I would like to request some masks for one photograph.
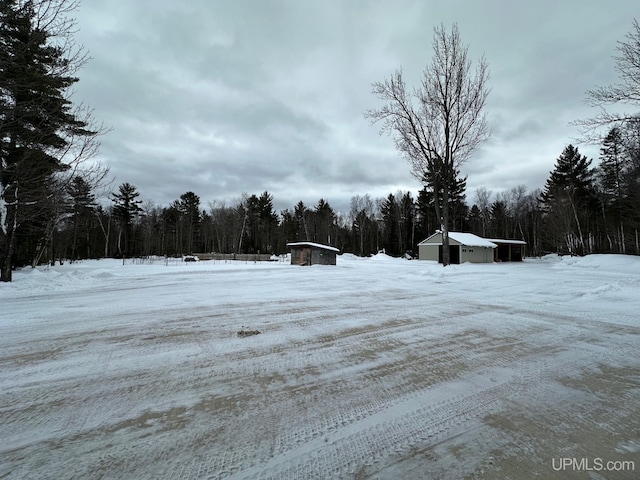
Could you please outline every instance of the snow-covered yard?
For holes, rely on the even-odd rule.
[[[284,263],[225,263],[221,262],[134,264],[105,260],[16,272],[13,283],[0,286],[0,478],[190,478],[340,478],[459,478],[639,478],[640,469],[640,258],[596,255],[583,258],[549,257],[511,264],[439,266],[429,262],[399,260],[380,255],[366,260],[343,254],[335,266],[295,267]],[[242,338],[236,332],[244,329],[263,333]]]

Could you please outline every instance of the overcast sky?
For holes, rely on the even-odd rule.
[[[371,83],[382,80],[401,67],[408,85],[416,85],[432,53],[433,27],[442,24],[449,28],[455,22],[474,62],[484,53],[491,72],[491,92],[486,107],[492,132],[491,140],[461,169],[468,176],[467,200],[473,204],[478,186],[497,192],[523,184],[529,189],[542,188],[558,156],[580,134],[569,122],[597,113],[584,103],[586,90],[616,82],[613,58],[617,42],[631,31],[633,18],[640,18],[638,0],[538,0],[534,2],[507,0],[343,1],[139,0],[84,0],[76,16],[79,30],[76,37],[93,58],[80,72],[74,100],[92,106],[95,118],[113,129],[103,137],[99,160],[110,167],[115,187],[125,181],[136,185],[143,199],[165,206],[189,190],[198,194],[205,209],[211,201],[234,202],[244,193],[271,192],[278,210],[291,207],[301,199],[312,208],[322,196],[337,210],[348,211],[351,196],[368,194],[377,199],[399,190],[417,192],[420,187],[406,162],[396,153],[392,139],[370,124],[362,113],[381,104],[371,93]],[[578,144],[580,151],[597,162],[598,147]]]

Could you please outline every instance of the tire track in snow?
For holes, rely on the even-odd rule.
[[[500,401],[544,393],[550,377],[560,369],[565,372],[580,368],[589,362],[592,352],[584,351],[550,368],[546,360],[538,358],[536,354],[519,359],[519,369],[508,382],[467,395],[453,395],[448,399],[435,404],[416,408],[410,413],[399,413],[409,409],[407,405],[427,403],[430,393],[429,389],[407,395],[401,401],[390,399],[389,403],[381,402],[378,409],[372,407],[371,402],[362,409],[362,416],[350,417],[345,423],[343,413],[291,435],[299,437],[297,442],[283,441],[281,451],[265,464],[242,470],[230,478],[287,478],[315,476],[342,478],[345,474],[352,475],[361,468],[368,468],[378,462],[382,467],[388,458],[406,453],[415,446],[424,448],[460,431],[466,423],[499,409]],[[496,365],[502,365],[507,358],[513,366],[513,358],[506,354]],[[338,427],[333,429],[328,426],[336,423],[336,419],[343,419]],[[345,410],[346,405],[340,405],[340,410]],[[503,372],[497,376],[505,378]],[[440,383],[438,391],[442,394]]]
[[[437,393],[427,390],[411,398],[398,402],[379,412],[370,415],[337,431],[306,442],[269,460],[266,464],[243,470],[229,477],[230,479],[271,478],[343,478],[347,475],[354,475],[358,470],[382,464],[390,457],[403,454],[418,444],[422,447],[429,443],[434,443],[462,428],[468,422],[498,408],[500,400],[513,394],[518,388],[518,383],[506,382],[494,387],[484,388],[467,395],[453,393],[467,386],[466,382],[452,382],[449,389],[439,388]],[[431,395],[445,399],[432,403]]]

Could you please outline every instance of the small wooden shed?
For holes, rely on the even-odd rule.
[[[291,248],[291,265],[312,265],[316,264],[323,265],[336,265],[336,255],[339,251],[337,248],[326,245],[306,241],[304,242],[298,242],[288,243],[287,246]]]

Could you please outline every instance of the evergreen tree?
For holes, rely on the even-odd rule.
[[[179,219],[183,241],[181,243],[186,250],[179,253],[193,253],[194,249],[194,239],[198,232],[201,218],[200,215],[200,198],[194,193],[190,191],[181,195],[179,200],[176,203],[176,208],[179,214]]]
[[[73,75],[82,62],[82,56],[69,50],[72,46],[73,22],[65,22],[63,18],[70,5],[66,0],[45,0],[38,2],[15,0],[0,1],[0,226],[0,281],[10,281],[18,237],[27,233],[43,237],[50,222],[36,219],[51,210],[49,202],[52,193],[48,188],[54,184],[52,176],[68,168],[69,163],[81,161],[84,156],[95,152],[95,132],[90,130],[86,119],[82,119],[68,98],[68,90],[79,80]],[[78,155],[65,158],[79,143],[83,145]]]
[[[388,254],[397,256],[404,255],[406,252],[414,250],[414,243],[416,208],[413,198],[409,192],[397,192],[396,195],[390,194],[380,202],[380,210],[382,230],[381,234],[382,238],[382,245]]]
[[[404,193],[399,201],[399,234],[400,254],[403,255],[408,252],[413,252],[416,245],[415,237],[416,207],[415,202],[410,192],[408,191]]]
[[[460,179],[459,170],[456,169],[447,190],[449,221],[448,228],[451,230],[463,230],[465,224],[468,208],[465,203],[466,195],[466,177]],[[435,185],[431,180],[429,176],[423,179],[424,185],[422,203],[430,206],[435,210],[435,204],[443,204],[445,195],[442,188],[436,189]],[[440,228],[443,220],[438,218],[437,225],[426,234],[431,235],[435,230]]]
[[[592,246],[584,240],[592,237],[594,216],[597,210],[598,203],[594,182],[594,172],[590,167],[592,161],[581,155],[576,147],[568,145],[556,162],[555,167],[547,181],[541,196],[541,200],[545,208],[547,223],[547,237],[554,249],[562,251],[566,249],[570,253],[584,254],[592,251]]]
[[[507,208],[507,204],[503,199],[498,199],[492,203],[490,207],[490,212],[491,228],[490,230],[492,238],[509,238],[509,213]]]
[[[401,251],[400,234],[400,219],[399,206],[394,195],[390,194],[381,202],[380,211],[382,219],[382,245],[387,253],[390,255],[400,255]]]
[[[331,245],[335,238],[332,240],[331,235],[335,222],[335,214],[330,204],[321,198],[316,206],[314,210],[314,241],[324,244]]]
[[[480,209],[477,204],[474,203],[471,208],[469,212],[468,220],[469,226],[469,231],[479,236],[484,236],[487,235],[483,233],[483,224],[482,215]]]
[[[95,197],[89,184],[85,179],[80,176],[74,176],[71,184],[68,188],[68,192],[71,199],[71,220],[73,231],[71,251],[71,259],[76,261],[79,257],[79,247],[78,242],[82,238],[85,251],[85,258],[90,258],[90,253],[89,234],[94,211],[96,206]]]
[[[133,224],[134,220],[142,210],[141,205],[142,201],[138,199],[140,194],[137,190],[135,186],[125,182],[119,186],[118,192],[112,194],[113,206],[113,216],[119,221],[120,229],[118,239],[118,250],[121,256],[125,256],[132,253],[133,235]]]
[[[289,209],[286,209],[280,212],[281,219],[280,226],[281,234],[284,241],[283,243],[279,245],[279,251],[284,251],[287,243],[296,241],[299,237],[298,236],[298,223],[293,212]]]
[[[433,234],[440,227],[440,222],[436,215],[435,209],[433,205],[434,199],[433,193],[425,187],[418,192],[418,197],[416,203],[416,233],[420,241]]]
[[[273,195],[265,191],[258,197],[257,208],[259,223],[259,239],[257,247],[261,253],[273,253],[273,241],[275,234],[275,229],[278,224],[278,217],[273,206]]]

